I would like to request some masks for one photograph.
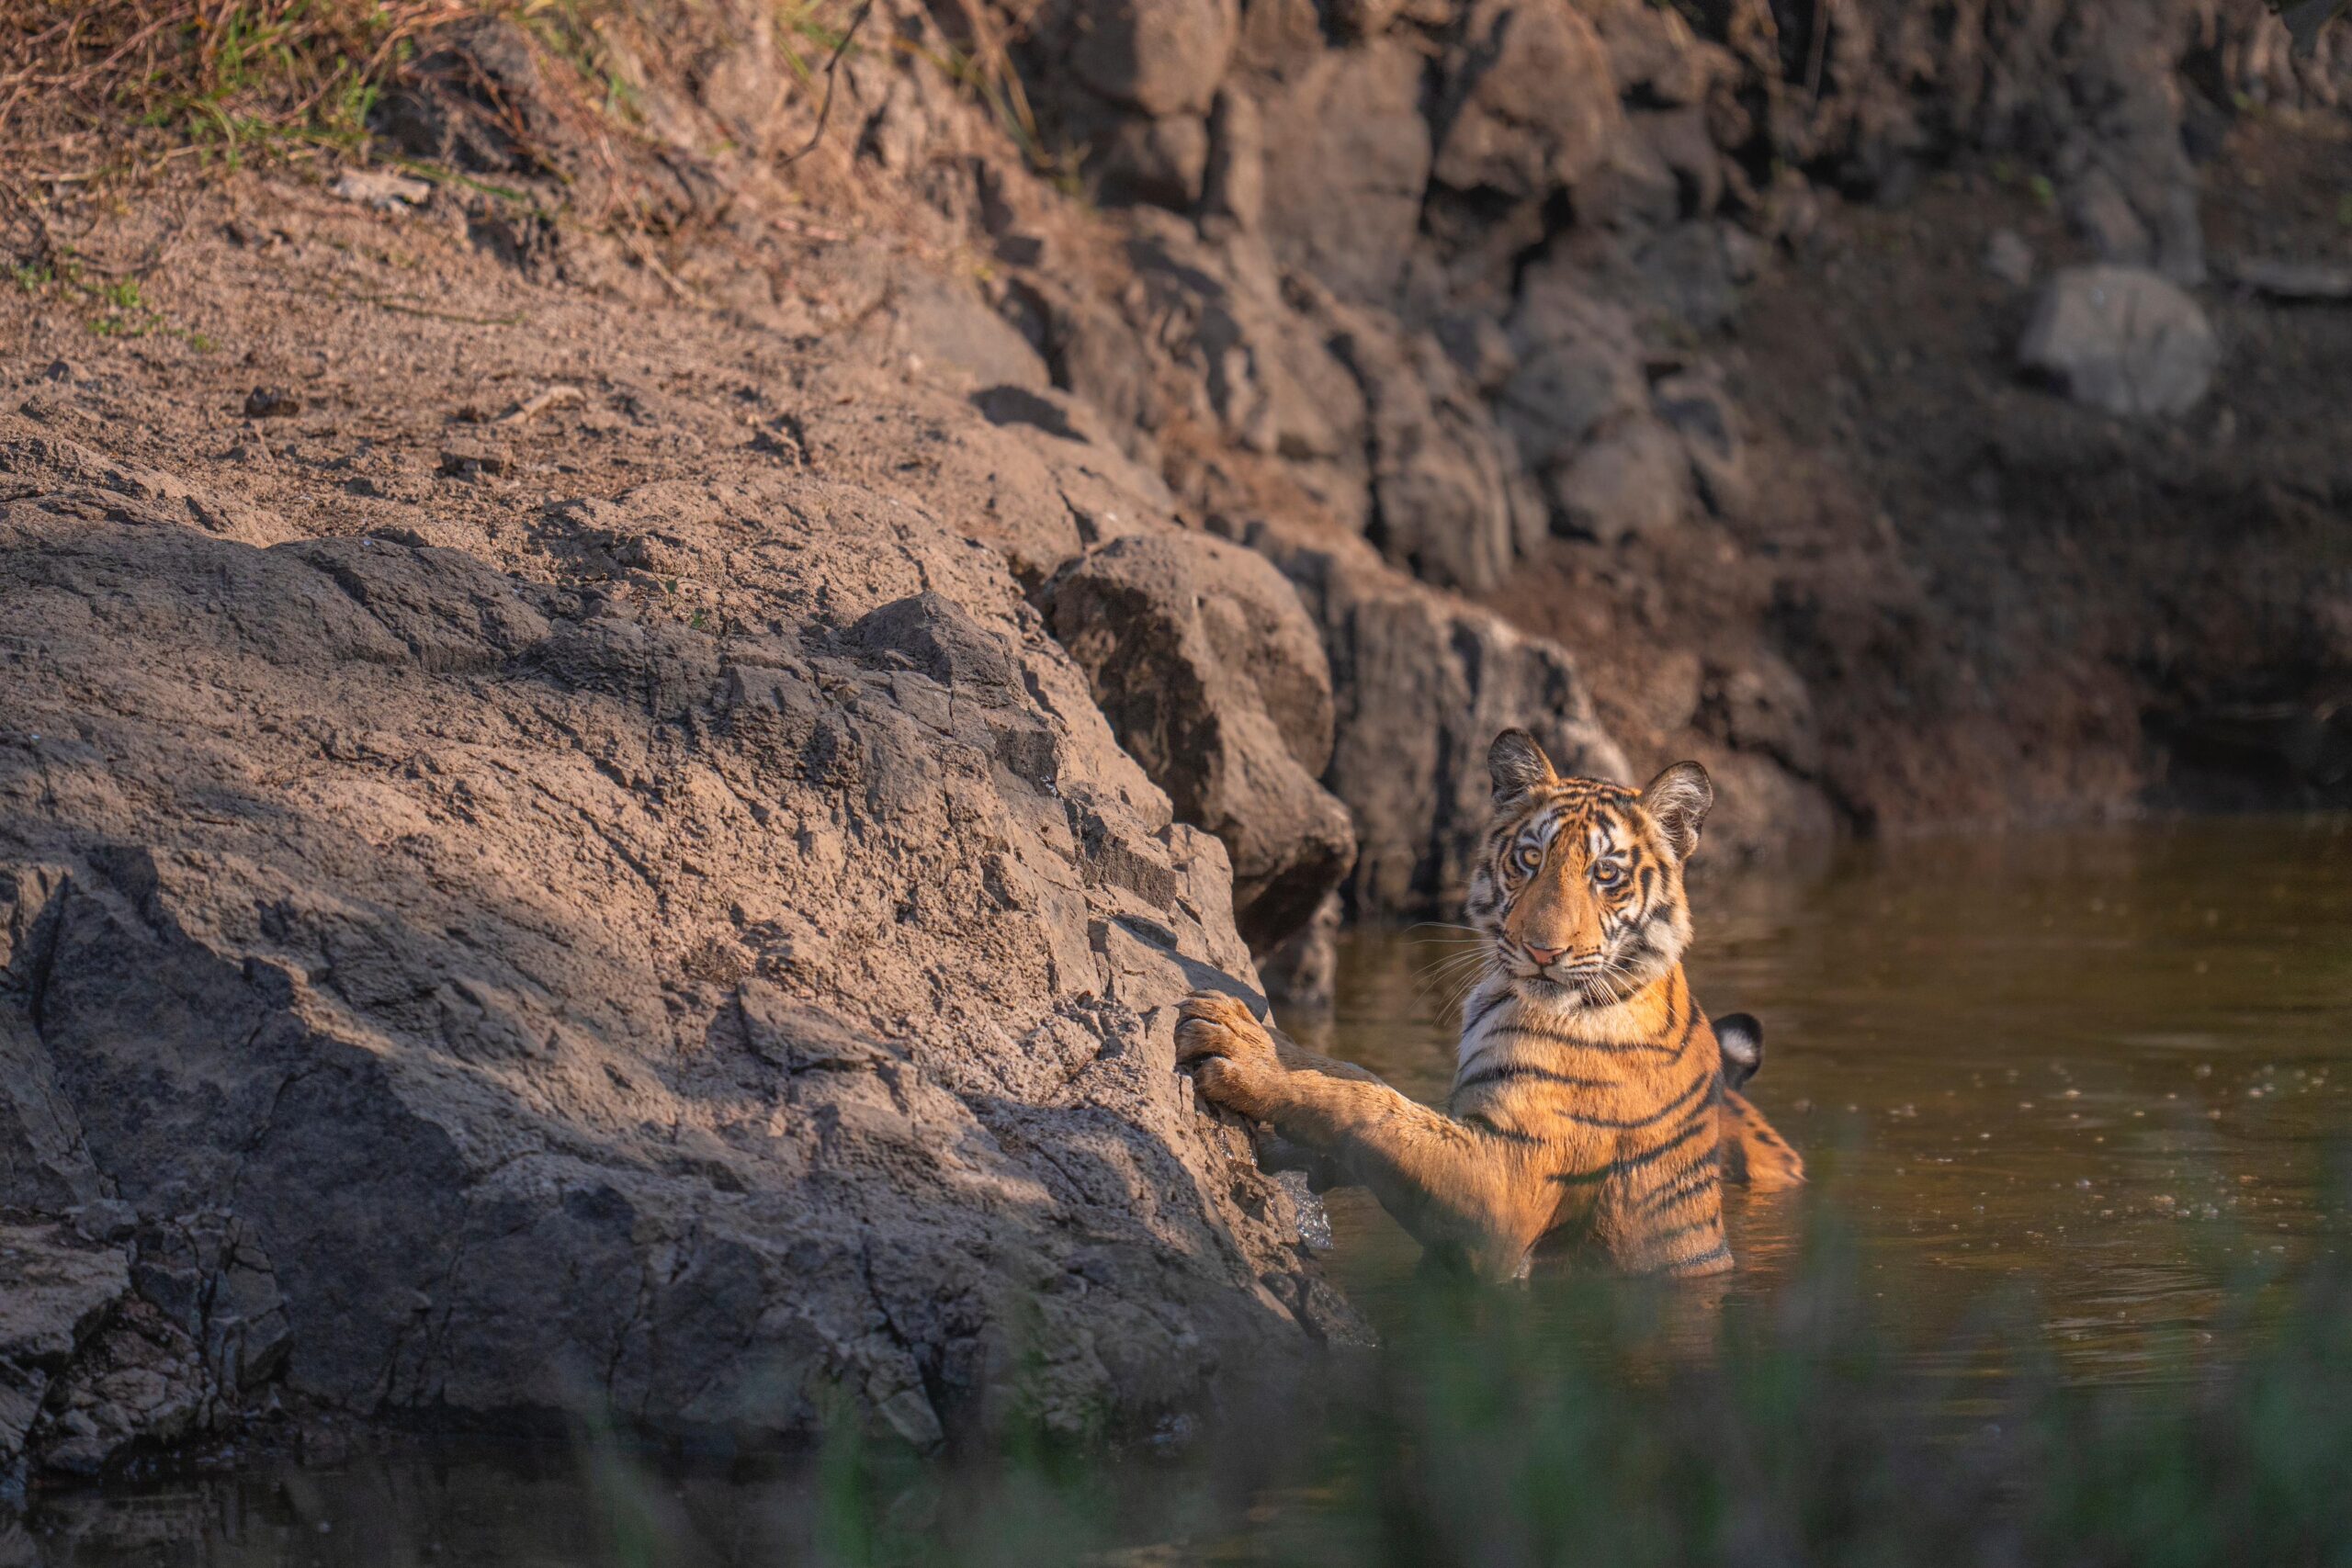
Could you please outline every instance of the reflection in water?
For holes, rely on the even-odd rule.
[[[1809,1158],[1815,1194],[1734,1196],[1729,1217],[1740,1265],[1728,1294],[1766,1301],[1787,1277],[1819,1196],[1837,1213],[1872,1296],[1911,1341],[1933,1347],[1993,1292],[2031,1290],[2074,1375],[2108,1382],[2158,1375],[2215,1320],[2226,1284],[2245,1269],[2300,1263],[2341,1234],[2333,1145],[2352,1125],[2352,831],[2342,819],[2204,821],[2098,832],[1913,842],[1856,849],[1808,885],[1750,871],[1695,888],[1694,988],[1711,1010],[1757,1012],[1767,1027],[1767,1061],[1749,1094]],[[1329,1019],[1286,1021],[1306,1043],[1363,1061],[1415,1097],[1442,1101],[1451,1077],[1453,1016],[1421,978],[1451,932],[1354,932],[1342,946],[1340,1006]],[[1419,1249],[1366,1197],[1331,1194],[1336,1273],[1374,1311],[1412,1269]]]
[[[1736,1274],[1695,1287],[1626,1286],[1615,1310],[1638,1314],[1676,1358],[1708,1343],[1722,1303],[1768,1314],[1794,1295],[1801,1255],[1842,1252],[1883,1325],[1935,1391],[1934,1427],[1995,1419],[2005,1351],[1987,1305],[2039,1312],[2068,1378],[2105,1385],[2164,1381],[2215,1348],[2229,1287],[2342,1246],[2335,1146],[2352,1119],[2352,823],[2325,820],[2204,822],[2093,833],[1902,844],[1855,851],[1816,875],[1747,872],[1698,886],[1693,982],[1703,1003],[1763,1018],[1768,1056],[1751,1093],[1810,1160],[1810,1191],[1730,1202]],[[447,1447],[424,1459],[365,1460],[338,1470],[257,1469],[235,1476],[40,1496],[27,1522],[0,1521],[0,1564],[379,1564],[809,1562],[821,1530],[820,1476],[662,1475],[558,1452]],[[1368,1064],[1414,1096],[1442,1101],[1452,1073],[1453,1016],[1421,978],[1448,932],[1354,933],[1342,949],[1341,1005],[1329,1018],[1283,1021],[1308,1043]],[[1421,1353],[1409,1325],[1418,1247],[1361,1193],[1332,1194],[1333,1272],[1393,1337],[1384,1366]],[[1527,1292],[1566,1342],[1593,1299],[1542,1266]],[[1088,1495],[1167,1500],[1164,1468],[1109,1464],[1089,1473]],[[1261,1494],[1250,1519],[1311,1514],[1308,1502]],[[1013,1542],[978,1541],[992,1562],[1045,1561]],[[1140,1506],[1113,1501],[1106,1512],[1131,1520]],[[1246,1449],[1247,1432],[1203,1449]]]

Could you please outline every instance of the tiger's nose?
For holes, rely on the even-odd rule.
[[[1567,951],[1566,947],[1546,948],[1525,943],[1525,950],[1539,967],[1548,966]]]

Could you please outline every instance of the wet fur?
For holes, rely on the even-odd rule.
[[[1720,1216],[1723,1180],[1783,1188],[1803,1180],[1803,1161],[1725,1078],[1728,1065],[1742,1083],[1761,1060],[1761,1030],[1742,1014],[1728,1019],[1721,1040],[1691,996],[1679,962],[1691,936],[1681,869],[1695,850],[1713,790],[1695,763],[1670,768],[1641,794],[1597,780],[1558,777],[1532,737],[1506,730],[1489,753],[1497,807],[1464,913],[1489,943],[1486,970],[1465,998],[1456,1076],[1445,1112],[1417,1104],[1362,1068],[1306,1051],[1270,1032],[1234,997],[1202,994],[1185,1004],[1178,1049],[1211,1100],[1269,1126],[1325,1179],[1362,1183],[1430,1250],[1496,1278],[1520,1271],[1538,1241],[1566,1235],[1591,1244],[1628,1271],[1702,1276],[1732,1266]]]

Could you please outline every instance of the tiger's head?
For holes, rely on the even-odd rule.
[[[1560,1006],[1598,1006],[1626,998],[1671,971],[1679,961],[1692,935],[1682,871],[1695,850],[1714,794],[1704,769],[1689,761],[1668,767],[1639,793],[1596,778],[1560,777],[1533,737],[1515,728],[1498,735],[1487,754],[1496,813],[1471,883],[1466,919],[1492,942],[1490,962],[1522,996]]]

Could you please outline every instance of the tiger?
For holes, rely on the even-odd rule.
[[[1263,1026],[1243,1000],[1226,993],[1196,992],[1179,1011],[1177,1055],[1209,1101],[1259,1123],[1340,1180],[1364,1186],[1432,1256],[1498,1280],[1526,1273],[1538,1243],[1555,1236],[1596,1248],[1623,1272],[1697,1277],[1734,1266],[1723,1224],[1722,1182],[1780,1190],[1804,1181],[1804,1161],[1738,1090],[1761,1060],[1761,1029],[1743,1014],[1719,1033],[1694,999],[1681,963],[1693,933],[1683,878],[1714,795],[1704,768],[1689,761],[1666,768],[1640,793],[1604,780],[1560,775],[1533,737],[1514,728],[1496,737],[1487,758],[1495,809],[1465,898],[1466,919],[1488,943],[1483,973],[1464,999],[1455,1074],[1445,1111],[1416,1103],[1363,1067],[1307,1051]]]

